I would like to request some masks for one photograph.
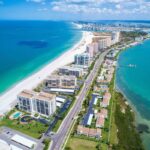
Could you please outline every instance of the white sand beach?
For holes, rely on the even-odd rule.
[[[0,114],[3,114],[10,110],[12,106],[16,101],[16,97],[18,93],[25,89],[32,89],[35,87],[40,83],[49,75],[54,71],[60,67],[72,62],[73,62],[74,59],[74,55],[81,53],[85,51],[86,47],[87,44],[91,43],[93,35],[91,32],[83,32],[82,39],[73,47],[69,50],[67,51],[59,57],[55,59],[55,60],[51,62],[43,68],[34,74],[25,79],[19,83],[17,84],[9,90],[2,95],[0,97]]]

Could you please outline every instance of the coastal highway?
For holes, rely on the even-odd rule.
[[[63,121],[59,129],[55,135],[51,138],[51,144],[49,148],[49,150],[59,150],[63,149],[61,148],[65,141],[65,139],[73,123],[74,119],[80,111],[85,97],[86,97],[86,94],[90,88],[92,82],[96,76],[100,66],[102,63],[104,59],[104,58],[109,51],[110,50],[103,52],[97,60],[93,68],[85,81],[84,85],[81,91],[77,97],[76,96],[76,101],[72,108],[71,109],[68,113],[68,114]]]

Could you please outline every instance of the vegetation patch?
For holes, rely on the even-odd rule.
[[[74,138],[70,138],[66,147],[65,150],[96,150],[97,142],[87,140],[83,139]]]
[[[144,150],[142,142],[140,138],[140,136],[137,131],[134,122],[134,114],[132,110],[129,105],[126,105],[125,100],[122,94],[117,92],[114,92],[114,97],[116,101],[115,117],[115,121],[117,128],[117,130],[118,144],[114,144],[112,149],[117,150]],[[122,111],[123,110],[125,111]]]
[[[45,145],[43,150],[48,150],[50,143],[50,139],[44,139],[43,144]]]
[[[48,126],[38,122],[34,120],[30,123],[26,124],[21,124],[20,119],[15,120],[11,120],[9,119],[9,115],[5,115],[7,116],[3,118],[4,119],[0,121],[0,126],[5,126],[21,132],[30,136],[34,138],[39,138],[43,135],[41,134],[44,133],[48,128]]]

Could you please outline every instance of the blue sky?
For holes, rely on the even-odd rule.
[[[0,19],[23,19],[46,20],[150,20],[150,0],[0,0]]]

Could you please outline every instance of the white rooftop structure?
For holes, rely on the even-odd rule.
[[[96,108],[94,111],[95,115],[98,111]]]
[[[62,103],[58,102],[56,102],[56,106],[59,107],[63,106],[62,105]]]
[[[65,101],[65,99],[60,97],[56,97],[56,102],[59,102],[64,103]]]
[[[13,145],[10,145],[11,149],[12,150],[24,150],[20,148]]]
[[[93,114],[90,114],[88,120],[87,125],[91,125],[93,117]]]
[[[50,91],[53,92],[60,92],[64,93],[62,92],[67,93],[74,93],[76,91],[72,89],[67,89],[55,88],[51,88]]]
[[[8,142],[4,142],[6,141],[0,139],[0,150],[11,150],[10,146],[6,143]]]
[[[104,80],[104,76],[103,75],[99,75],[101,76],[98,76],[98,80]]]
[[[11,138],[11,140],[16,142],[31,149],[32,148],[37,144],[35,142],[28,139],[17,134],[15,135]]]
[[[98,100],[97,96],[94,101],[94,105],[96,105]]]

